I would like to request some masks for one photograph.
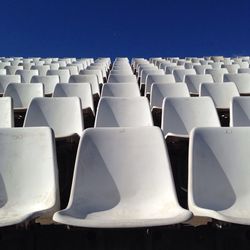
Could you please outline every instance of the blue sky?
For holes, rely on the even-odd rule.
[[[103,1],[91,0],[87,1],[81,0],[62,1],[56,0],[42,0],[38,1],[24,0],[8,0],[1,3],[0,28],[1,32],[0,41],[0,56],[40,56],[44,57],[49,56],[94,57],[109,56],[113,58],[117,56],[140,57],[163,56],[188,56],[221,55],[229,56],[240,55],[250,55],[250,0],[244,0],[233,1],[229,0],[167,0],[119,1],[109,0]]]

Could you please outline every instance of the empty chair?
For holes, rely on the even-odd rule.
[[[70,75],[75,75],[79,74],[79,71],[77,66],[75,65],[69,65],[65,66],[64,67],[62,66],[58,68],[60,69],[68,69],[70,73]]]
[[[221,66],[223,67],[221,68],[225,68],[229,71],[227,72],[231,74],[236,74],[237,73],[239,68],[240,68],[240,65],[236,64],[233,64],[229,65],[231,64],[227,65],[225,64]]]
[[[185,77],[185,81],[190,92],[191,96],[198,96],[199,94],[200,85],[203,83],[213,83],[213,79],[211,75],[210,74],[207,74],[203,75],[188,75]]]
[[[7,75],[15,75],[17,70],[23,70],[23,66],[7,66],[5,67]]]
[[[122,69],[120,70],[111,70],[109,74],[114,75],[133,75],[133,73],[131,69]]]
[[[78,73],[81,75],[96,75],[98,79],[98,83],[100,84],[103,83],[103,78],[102,71],[100,70],[95,70],[85,69],[83,70],[82,70]]]
[[[47,215],[58,210],[58,182],[57,167],[53,135],[51,129],[47,128],[0,128],[0,141],[1,151],[0,164],[1,186],[0,194],[1,198],[0,219],[0,227],[8,226],[22,223],[26,224],[31,220],[43,215]]]
[[[56,70],[49,70],[47,71],[47,75],[58,75],[59,77],[60,83],[68,83],[69,81],[70,76],[70,72],[69,69],[60,69]]]
[[[205,83],[201,84],[200,89],[200,96],[209,96],[212,98],[218,113],[221,123],[222,126],[229,126],[230,117],[229,114],[230,105],[231,101],[234,96],[239,96],[239,94],[238,90],[236,86],[233,82],[228,82],[226,83]]]
[[[188,203],[190,211],[196,216],[204,216],[227,222],[241,224],[250,225],[250,197],[249,180],[250,170],[249,168],[250,154],[249,150],[250,146],[250,128],[196,128],[191,134],[190,150],[189,181],[189,188]]]
[[[19,110],[23,110],[27,109],[31,101],[34,97],[43,97],[44,94],[43,87],[42,83],[38,84],[27,84],[13,83],[9,83],[4,93],[4,96],[7,96],[12,97],[14,109]]]
[[[207,68],[208,69],[212,69],[212,66],[210,65],[194,65],[193,68],[195,69],[196,73],[196,74],[200,75],[204,75]]]
[[[216,109],[212,100],[210,97],[194,97],[196,98],[188,97],[168,97],[164,99],[162,114],[162,122],[161,126],[163,133],[166,137],[166,141],[171,162],[178,198],[180,203],[183,207],[187,207],[187,193],[188,171],[188,164],[189,136],[192,129],[196,127],[219,127],[220,123]]]
[[[44,95],[47,96],[51,96],[54,91],[54,89],[57,83],[59,83],[59,76],[57,75],[52,75],[42,76],[38,75],[40,76],[33,76],[31,80],[31,83],[42,83],[44,87]]]
[[[186,68],[182,65],[177,65],[179,66],[169,66],[165,67],[165,73],[168,74],[173,74],[173,71],[179,69],[177,70],[181,69],[185,69]]]
[[[143,69],[141,75],[140,83],[141,85],[146,83],[146,82],[148,75],[165,75],[165,74],[164,70],[156,68],[151,69],[151,68],[149,69]]]
[[[153,126],[153,122],[147,97],[120,98],[116,97],[102,97],[99,102],[97,110],[96,118],[95,123],[95,127],[126,127],[147,126]]]
[[[149,74],[146,80],[145,93],[145,95],[149,94],[151,89],[152,84],[155,83],[175,83],[175,79],[173,75],[169,74],[167,75],[163,75]]]
[[[186,221],[191,217],[191,213],[185,210],[180,207],[177,200],[171,173],[171,169],[168,157],[160,129],[155,127],[145,127],[143,128],[98,128],[85,130],[80,142],[75,168],[72,190],[70,200],[67,208],[54,214],[53,221],[69,225],[84,227],[107,228],[124,228],[156,226],[174,224]],[[90,158],[90,154],[96,156]]]
[[[70,84],[66,83],[60,83],[55,86],[54,94],[53,92],[53,97],[71,97],[76,96],[80,98],[81,100],[81,104],[83,111],[84,127],[86,128],[95,126],[94,125],[94,118],[95,120],[94,114],[95,114],[93,98],[91,87],[92,86],[88,83],[72,83]]]
[[[45,76],[47,75],[47,71],[50,70],[50,66],[48,65],[35,65],[30,67],[32,68],[30,69],[34,70],[38,70],[39,74],[39,76]]]
[[[114,83],[110,83],[108,84],[104,84],[101,96],[104,97],[139,97],[140,95],[140,93],[139,88],[137,84],[123,83],[118,83],[120,84]]]
[[[109,75],[107,82],[108,83],[137,83],[137,80],[135,75]]]
[[[206,74],[211,74],[214,81],[215,82],[223,82],[224,74],[227,74],[228,72],[229,71],[225,68],[221,68],[217,69],[212,68],[214,69],[206,69]]]
[[[241,96],[242,95],[250,95],[250,74],[246,73],[242,73],[240,74],[225,74],[224,77],[224,82],[234,82],[236,85]]]
[[[13,104],[12,99],[9,97],[1,97],[0,100],[0,128],[10,128],[14,126],[14,121]]]
[[[176,82],[184,82],[186,74],[187,75],[196,75],[196,71],[193,69],[175,69],[173,72],[173,74],[175,78]]]
[[[234,97],[232,100],[232,101],[230,109],[230,115],[231,119],[230,120],[230,126],[237,127],[241,127],[250,126],[250,97],[246,96],[248,97]]]
[[[38,72],[39,74],[38,70],[17,70],[16,73],[16,75],[20,75],[21,77],[21,83],[30,83],[33,76],[38,76]]]
[[[21,83],[21,79],[20,75],[0,75],[0,95],[2,96],[6,88],[9,83]]]
[[[170,84],[162,83],[153,83],[152,87],[151,85],[150,105],[153,117],[155,127],[156,126],[161,126],[162,106],[163,101],[165,97],[190,97],[189,92],[186,84],[184,83],[174,83]]]

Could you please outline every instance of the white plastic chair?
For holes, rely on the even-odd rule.
[[[14,121],[13,104],[12,99],[9,97],[1,97],[0,100],[0,128],[9,128],[14,127]]]
[[[137,83],[137,80],[135,75],[109,75],[107,82],[108,83]]]
[[[210,65],[194,65],[194,67],[193,67],[198,75],[204,75],[207,68],[208,69],[212,69],[212,66]]]
[[[33,76],[31,80],[31,83],[42,83],[44,86],[44,91],[45,97],[46,95],[51,96],[54,91],[54,89],[57,83],[59,83],[59,76],[57,75],[52,75],[42,76],[38,75],[40,76]]]
[[[213,102],[210,97],[195,97],[197,98],[189,97],[166,97],[163,102],[162,119],[162,123],[161,127],[163,132],[165,136],[169,136],[180,137],[188,138],[190,133],[193,128],[198,127],[220,127],[220,122]]]
[[[17,70],[23,70],[23,66],[7,66],[5,67],[7,75],[15,75]]]
[[[34,98],[30,104],[28,109],[26,115],[24,122],[24,127],[32,127],[47,126],[51,127],[54,131],[56,139],[61,139],[72,136],[76,134],[81,135],[84,128],[80,98],[76,97],[57,97],[51,98],[45,97],[43,98]]]
[[[250,145],[250,128],[196,128],[191,134],[189,157],[189,189],[188,202],[190,211],[196,216],[204,216],[232,223],[250,225],[250,194],[249,183],[250,167],[249,169],[250,155],[249,151]]]
[[[147,97],[120,98],[116,97],[102,97],[99,102],[97,110],[96,118],[95,123],[95,127],[126,127],[147,126],[153,126],[153,122]]]
[[[196,96],[200,95],[199,94],[199,89],[201,84],[204,83],[212,83],[214,82],[212,76],[208,74],[204,74],[206,75],[188,75],[185,77],[185,81],[189,90],[190,94]]]
[[[75,168],[69,204],[66,209],[60,211],[54,214],[54,221],[65,224],[82,227],[105,228],[121,228],[146,227],[175,224],[188,220],[191,216],[190,212],[180,207],[177,200],[168,156],[162,134],[159,128],[153,127],[143,127],[138,128],[98,128],[85,130],[83,134],[79,145]]]
[[[206,69],[206,74],[208,74],[212,75],[214,82],[223,82],[224,74],[227,74],[228,72],[229,71],[225,68],[221,68],[217,69],[213,68],[214,69]]]
[[[59,77],[60,83],[68,83],[69,81],[70,76],[70,72],[69,69],[60,69],[56,70],[49,70],[47,71],[47,75],[58,75]]]
[[[173,72],[173,74],[175,78],[176,82],[184,82],[185,80],[185,76],[188,75],[196,75],[196,71],[193,69],[175,69]]]
[[[78,73],[81,75],[96,75],[98,79],[98,82],[99,84],[103,83],[103,78],[102,71],[100,70],[93,70],[85,69],[83,70],[82,70]]]
[[[224,82],[233,82],[235,83],[238,90],[241,95],[250,95],[250,74],[246,73],[241,73],[239,74],[225,74],[224,77]]]
[[[20,75],[21,77],[21,83],[30,83],[33,76],[38,76],[38,72],[39,74],[38,70],[17,70],[16,73],[16,75]]]
[[[10,83],[6,88],[4,94],[5,97],[10,96],[13,100],[13,104],[14,110],[26,110],[28,107],[33,98],[38,97],[43,97],[44,95],[43,85],[42,83],[38,84],[26,84],[14,83]]]
[[[31,69],[34,70],[38,70],[39,74],[37,75],[41,76],[45,76],[47,75],[47,71],[50,70],[50,66],[48,65],[34,65],[36,66],[31,66]]]
[[[231,119],[230,122],[230,126],[235,127],[241,127],[250,126],[250,98],[249,96],[243,97],[233,97],[230,108],[230,115]]]
[[[238,72],[239,67],[240,69],[240,65],[236,64],[227,65],[225,64],[221,66],[223,67],[221,68],[226,68],[228,71],[228,73],[233,74],[239,73]]]
[[[0,128],[0,145],[1,149],[0,166],[1,205],[0,212],[0,227],[8,226],[23,223],[27,224],[31,220],[40,216],[57,211],[59,202],[58,195],[58,183],[57,166],[54,142],[53,134],[50,128]]]
[[[101,97],[140,97],[140,93],[138,85],[134,84],[126,83],[118,83],[120,84],[114,83],[110,83],[108,84],[104,84],[102,91]]]
[[[6,88],[9,83],[21,83],[21,79],[20,75],[0,75],[0,95],[4,95],[3,94]]]

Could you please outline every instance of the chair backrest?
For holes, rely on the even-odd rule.
[[[108,84],[104,84],[101,96],[104,97],[104,96],[109,97],[139,97],[140,95],[140,93],[139,88],[137,84],[123,83],[118,83],[120,84],[114,83],[110,83]]]
[[[196,75],[196,71],[193,69],[175,69],[173,72],[173,74],[175,78],[176,82],[184,82],[185,80],[185,76],[188,75]]]
[[[60,83],[68,83],[69,81],[70,76],[70,72],[69,69],[60,69],[56,70],[49,70],[47,71],[47,75],[58,75],[59,77]]]
[[[47,75],[47,71],[50,70],[50,66],[48,65],[35,65],[30,67],[32,68],[30,69],[34,70],[38,70],[39,74],[39,76],[45,76]]]
[[[141,80],[141,84],[146,84],[146,82],[148,75],[165,75],[165,74],[164,70],[156,68],[157,69],[143,69],[142,71]]]
[[[54,138],[52,131],[48,128],[0,128],[0,144],[1,150],[0,163],[1,207],[0,209],[2,216],[0,220],[0,227],[22,223],[35,218],[43,214],[51,213],[58,209],[59,200],[58,187],[58,169],[57,165]]]
[[[9,97],[1,97],[0,100],[0,128],[7,128],[14,127],[14,119],[13,104],[12,99]]]
[[[9,75],[15,75],[17,70],[23,70],[23,66],[7,66],[5,68],[8,76]]]
[[[4,94],[4,96],[8,96],[12,98],[13,99],[13,103],[14,109],[27,109],[29,105],[33,98],[38,97],[43,97],[44,95],[43,83],[35,84],[26,84],[14,83],[10,83],[6,88]]]
[[[81,75],[96,75],[98,80],[98,83],[103,83],[103,78],[102,71],[100,70],[95,70],[86,69],[82,70],[78,73]]]
[[[237,96],[239,96],[239,94],[238,90],[236,86],[233,82],[229,82],[225,83],[202,83],[200,87],[200,96],[210,96],[212,99],[214,103],[216,108],[221,109],[229,109],[230,107],[230,103],[232,99],[232,97]]]
[[[59,76],[57,75],[48,75],[46,76],[33,76],[31,80],[31,83],[43,83],[44,87],[44,93],[47,94],[52,94],[57,83],[59,83]]]
[[[184,136],[187,137],[193,128],[198,127],[219,127],[220,123],[216,109],[212,100],[210,97],[195,97],[197,98],[189,97],[168,97],[163,100],[162,121],[161,128],[162,128],[164,135]]]
[[[208,69],[212,69],[212,66],[210,65],[194,65],[193,67],[198,75],[204,75],[207,68]]]
[[[246,97],[233,97],[231,104],[230,111],[230,126],[237,127],[239,127],[250,126],[250,97],[248,96]]]
[[[91,108],[94,113],[94,108],[93,97],[91,87],[92,86],[88,83],[60,83],[56,85],[54,90],[53,97],[71,97],[75,96],[80,98],[81,100],[82,109]]]
[[[80,98],[76,97],[59,97],[49,98],[43,97],[45,98],[34,98],[30,104],[29,108],[28,108],[24,122],[24,127],[32,127],[47,126],[51,127],[54,131],[56,138],[60,138],[72,136],[74,134],[80,135],[84,128],[82,114],[82,109],[81,105]]]
[[[234,74],[238,73],[238,69],[241,67],[237,64],[233,64],[229,65],[224,64],[223,66],[222,64],[222,68],[226,68],[228,71],[228,73],[233,74]]]
[[[165,97],[190,97],[188,89],[186,84],[184,83],[174,83],[170,84],[162,83],[154,83],[151,88],[150,103],[151,108],[155,107],[160,108],[162,108],[163,101]]]
[[[145,92],[145,96],[148,93],[150,93],[151,87],[153,83],[166,83],[164,84],[171,83],[175,83],[175,79],[173,75],[170,74],[164,75],[149,74],[147,77],[146,81]]]
[[[109,75],[107,82],[108,83],[137,83],[137,80],[135,75]]]
[[[97,94],[100,95],[100,90],[98,80],[96,75],[71,75],[69,79],[69,83],[90,83],[92,88],[92,92],[93,94]]]
[[[215,81],[213,82],[223,82],[224,74],[227,74],[228,72],[229,71],[225,68],[221,68],[217,69],[212,68],[214,69],[206,69],[206,74],[208,74],[212,75],[213,80]]]
[[[68,223],[73,225],[78,223],[82,226],[99,227],[129,227],[170,224],[174,224],[188,219],[191,214],[179,206],[177,199],[168,155],[162,134],[159,128],[155,127],[141,127],[139,128],[97,128],[85,130],[79,144],[73,180],[72,189],[68,206],[63,212],[59,212],[54,215],[53,219],[62,223],[66,223],[65,217],[69,218]],[[88,214],[92,214],[91,219],[85,219],[89,218]]]
[[[250,205],[249,181],[250,169],[248,164],[250,161],[249,147],[250,149],[250,128],[196,128],[191,134],[189,156],[189,174],[188,203],[189,209],[196,215],[210,217],[220,220],[243,224],[249,224],[249,215],[248,213]]]
[[[250,74],[246,73],[242,73],[238,74],[225,74],[224,77],[224,82],[234,82],[236,85],[240,94],[250,94]]]
[[[153,126],[152,116],[150,110],[148,99],[145,97],[122,98],[114,97],[102,97],[99,102],[97,112],[95,123],[95,127],[125,127],[148,126]]]
[[[21,83],[21,79],[20,75],[0,75],[0,93],[2,93],[3,94],[6,88],[9,83]]]
[[[193,94],[197,94],[199,93],[200,85],[203,83],[213,83],[213,79],[211,75],[210,74],[206,74],[204,75],[188,75],[185,77],[185,81],[189,90],[189,92]]]

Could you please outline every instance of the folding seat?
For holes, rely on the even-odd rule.
[[[47,128],[0,128],[0,141],[1,151],[0,164],[1,186],[1,190],[0,227],[15,225],[20,224],[27,225],[29,221],[33,220],[38,217],[48,215],[57,211],[59,207],[58,190],[58,184],[57,165],[56,161],[53,135],[51,129]]]
[[[225,68],[229,71],[227,72],[231,74],[235,74],[239,71],[237,70],[241,67],[237,64],[233,64],[229,65],[231,64],[227,65],[226,64],[222,65],[222,68]]]
[[[201,84],[204,83],[213,83],[213,79],[211,75],[210,74],[206,74],[204,75],[186,75],[185,80],[186,83],[189,90],[191,96],[198,96],[199,94],[199,89]]]
[[[229,126],[230,116],[229,114],[230,106],[231,101],[234,96],[239,96],[239,93],[235,83],[231,82],[226,82],[228,83],[202,83],[200,86],[200,96],[209,96],[212,98],[218,113],[220,120],[222,126]]]
[[[160,129],[155,127],[142,127],[138,128],[103,128],[87,129],[82,135],[78,151],[70,199],[67,208],[54,214],[53,220],[60,223],[79,227],[106,228],[123,228],[146,227],[175,224],[183,222],[191,218],[191,213],[180,207],[177,200],[172,177],[169,160]],[[90,155],[96,155],[92,158]]]
[[[246,73],[241,73],[239,74],[225,74],[224,77],[224,82],[234,82],[236,85],[241,96],[246,95],[246,96],[250,95],[250,74]]]
[[[176,82],[184,82],[185,76],[188,75],[196,75],[196,71],[193,69],[175,69],[173,72],[173,74],[175,78]]]
[[[96,75],[98,79],[98,83],[101,84],[104,82],[103,79],[102,73],[101,70],[93,70],[85,69],[83,70],[82,70],[78,73],[81,75]]]
[[[222,68],[218,69],[206,69],[206,74],[208,74],[212,75],[214,82],[223,82],[224,74],[227,74],[228,72],[229,71],[225,68]]]
[[[231,104],[230,111],[231,120],[230,121],[230,126],[235,127],[241,127],[250,126],[250,118],[249,120],[250,114],[250,98],[249,96],[245,96],[243,97],[233,97]]]
[[[118,83],[120,84],[114,83],[110,83],[108,84],[104,84],[102,91],[101,97],[140,97],[140,93],[138,85],[134,84],[126,83]]]
[[[70,75],[75,75],[79,74],[79,71],[77,66],[75,65],[67,66],[69,65],[65,66],[61,66],[60,65],[59,70],[63,69],[63,70],[67,69],[66,70],[68,69],[70,73]]]
[[[187,196],[188,164],[188,154],[189,136],[192,129],[196,127],[219,127],[220,123],[216,109],[212,100],[210,97],[194,97],[196,98],[188,97],[168,97],[163,100],[162,121],[161,126],[163,133],[166,137],[166,141],[171,163],[179,201],[183,207],[187,207]]]
[[[145,94],[149,99],[151,87],[153,83],[166,83],[164,84],[171,83],[175,83],[175,78],[174,76],[170,74],[166,75],[158,75],[154,74],[150,74],[147,76],[145,90]]]
[[[250,225],[250,207],[249,202],[250,198],[249,179],[250,170],[249,168],[250,154],[249,150],[250,146],[250,128],[196,128],[191,134],[190,146],[189,185],[189,189],[188,202],[189,208],[195,216],[203,216],[226,222],[237,224]]]
[[[56,84],[60,82],[59,77],[58,75],[50,75],[42,76],[38,75],[40,76],[33,76],[31,79],[31,83],[42,83],[44,87],[44,95],[48,97],[51,96],[54,91]]]
[[[76,97],[59,97],[49,98],[46,97],[42,98],[34,98],[30,104],[29,108],[28,108],[24,123],[24,127],[31,127],[48,126],[52,128],[54,132],[56,141],[57,160],[58,162],[59,174],[60,194],[61,208],[64,208],[67,204],[70,191],[70,186],[72,182],[72,177],[77,148],[78,146],[79,138],[84,128],[81,103],[80,98]]]
[[[1,109],[0,116],[0,128],[9,128],[14,127],[14,120],[13,107],[13,103],[11,98],[9,97],[1,97],[0,100],[0,111]]]
[[[92,127],[94,126],[95,114],[93,98],[91,87],[90,83],[69,83],[71,84],[65,83],[60,83],[56,85],[54,90],[53,97],[71,97],[76,96],[80,98],[81,100],[81,105],[83,112],[84,126],[85,128]]]
[[[109,75],[107,82],[108,83],[137,83],[137,79],[135,75]]]
[[[26,112],[27,109],[31,101],[34,97],[42,97],[44,96],[44,92],[42,83],[36,84],[27,84],[13,83],[9,83],[5,90],[4,95],[6,97],[11,97],[13,100],[14,114],[15,126],[18,127],[22,127]]]
[[[70,76],[70,72],[69,69],[60,69],[56,70],[49,70],[47,71],[47,75],[58,75],[59,77],[60,83],[68,83],[69,81]]]
[[[15,75],[17,70],[23,70],[23,66],[7,66],[5,67],[7,75]]]
[[[177,70],[181,69],[185,69],[183,65],[178,65],[180,66],[169,66],[165,67],[165,73],[168,74],[173,74],[173,71],[179,69]]]
[[[152,116],[150,110],[148,99],[145,97],[122,98],[114,97],[102,97],[99,102],[97,110],[96,118],[95,123],[95,127],[126,127],[147,126],[153,126]]]
[[[41,76],[45,76],[47,75],[47,71],[50,70],[50,65],[39,65],[41,66],[37,65],[33,65],[35,66],[31,66],[31,69],[34,70],[38,70],[38,75]]]
[[[249,73],[250,75],[250,68],[239,68],[238,71],[238,73]]]
[[[196,72],[196,74],[201,75],[205,75],[206,68],[207,69],[212,69],[212,66],[210,65],[194,65],[193,69],[194,68]]]
[[[9,83],[21,83],[21,79],[20,75],[0,75],[0,96],[2,96],[6,88]]]
[[[20,75],[21,77],[21,83],[30,83],[32,77],[34,76],[38,76],[39,73],[38,70],[17,70],[16,73],[16,75]]]

